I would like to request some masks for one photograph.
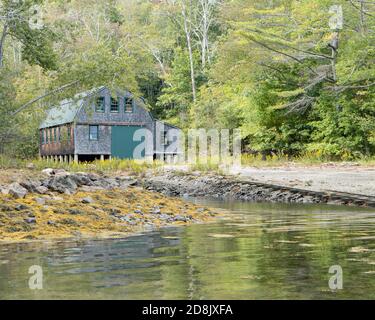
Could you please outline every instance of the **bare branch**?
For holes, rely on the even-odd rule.
[[[31,100],[25,104],[18,108],[18,109],[11,113],[11,116],[15,116],[16,115],[31,105],[47,97],[64,90],[80,82],[79,81],[79,80],[72,82],[55,89],[46,93]]]

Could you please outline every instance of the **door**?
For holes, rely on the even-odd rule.
[[[113,158],[124,159],[133,159],[133,155],[134,149],[142,142],[138,141],[133,141],[134,134],[137,130],[143,128],[140,126],[112,126],[111,150],[112,156]]]

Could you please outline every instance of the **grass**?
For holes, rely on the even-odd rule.
[[[0,169],[25,169],[30,162],[36,170],[42,170],[46,168],[63,169],[73,172],[94,172],[103,173],[126,172],[133,174],[141,174],[149,170],[157,170],[163,168],[163,162],[159,161],[150,162],[133,160],[125,160],[115,159],[103,161],[98,160],[88,163],[83,162],[77,163],[65,163],[37,160],[22,160],[0,155]],[[284,154],[275,154],[266,156],[265,161],[260,154],[256,155],[250,154],[242,154],[241,161],[242,166],[261,167],[271,167],[294,166],[299,165],[306,166],[323,165],[328,163],[339,165],[343,163],[350,165],[355,164],[365,166],[375,166],[375,156],[369,157],[363,157],[350,161],[345,161],[324,157],[319,154],[310,152],[291,158]],[[221,173],[228,165],[222,165],[218,159],[213,159],[209,158],[204,161],[199,161],[195,164],[189,165],[189,171],[212,172]]]
[[[207,160],[209,161],[205,162],[198,162],[194,164],[192,164],[189,168],[190,171],[209,172],[220,172],[220,168],[219,163]]]
[[[266,167],[279,167],[291,165],[301,165],[305,166],[322,165],[327,164],[327,163],[340,165],[341,164],[356,164],[366,166],[375,166],[375,157],[361,157],[356,159],[346,160],[323,156],[317,153],[311,152],[306,152],[298,156],[290,157],[284,154],[276,154],[268,155],[264,160],[261,154],[256,155],[252,155],[246,154],[242,155],[241,159],[241,163],[243,166]]]
[[[108,173],[120,171],[127,172],[131,174],[141,174],[148,170],[156,170],[162,166],[162,163],[157,161],[151,162],[132,160],[123,160],[115,159],[104,161],[98,160],[88,163],[87,162],[73,163],[56,162],[41,160],[18,160],[3,156],[0,156],[0,169],[25,169],[28,164],[33,164],[33,168],[40,171],[46,168],[62,169],[73,172],[95,172]]]

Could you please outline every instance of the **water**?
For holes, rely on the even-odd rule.
[[[204,200],[199,203],[230,210],[228,216],[213,223],[177,228],[168,228],[155,232],[120,240],[0,245],[0,299],[215,299],[369,299],[375,299],[375,210],[347,207],[329,206],[268,204],[233,202],[229,203]],[[43,269],[43,290],[30,290],[28,286],[28,270],[31,265],[40,265]],[[328,281],[332,275],[328,271],[331,265],[340,265],[343,270],[343,291],[330,291]]]

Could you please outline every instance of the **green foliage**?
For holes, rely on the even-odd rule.
[[[7,31],[3,49],[4,66],[0,68],[0,110],[3,115],[0,120],[0,152],[6,151],[23,158],[37,155],[37,129],[44,110],[61,99],[81,91],[104,85],[114,89],[120,87],[144,97],[154,116],[186,129],[193,127],[228,129],[241,128],[247,151],[263,154],[280,154],[297,157],[308,154],[327,159],[348,159],[370,157],[375,153],[375,32],[375,6],[368,1],[364,3],[364,16],[354,1],[338,0],[334,3],[343,6],[345,25],[339,33],[339,48],[333,59],[330,45],[335,33],[329,27],[331,0],[325,0],[230,0],[217,1],[205,0],[156,2],[127,0],[100,2],[92,0],[51,1],[28,0],[21,2],[3,0],[0,9],[2,17],[12,9],[17,8],[20,16],[7,22],[0,20],[1,30]],[[12,112],[28,101],[58,87],[76,81],[76,85],[60,93],[47,98],[14,117]],[[35,4],[42,4],[44,11],[44,28],[34,29],[29,27],[30,9]],[[192,66],[195,74],[196,100],[193,96]],[[190,62],[188,39],[190,39],[193,58]]]

